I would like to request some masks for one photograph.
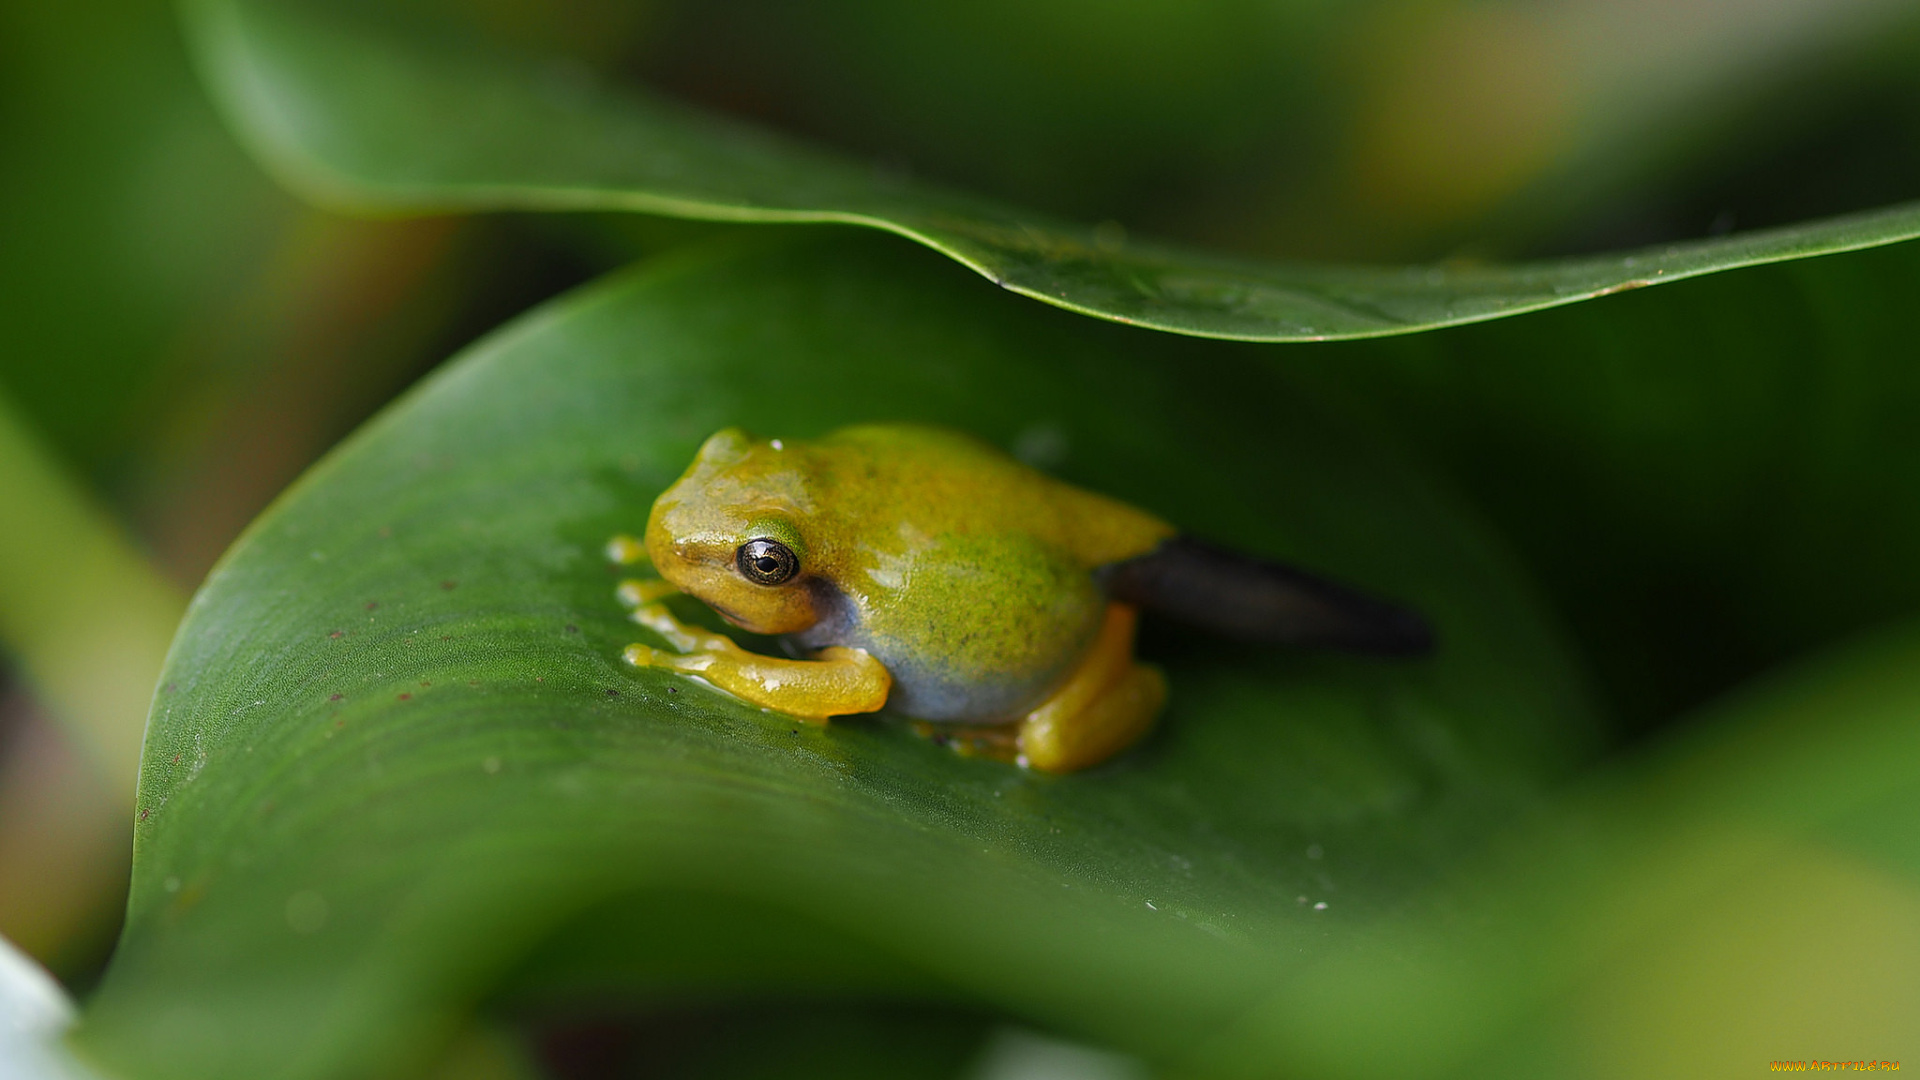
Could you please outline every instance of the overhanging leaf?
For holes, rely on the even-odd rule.
[[[460,45],[304,0],[192,0],[186,9],[208,81],[238,131],[285,182],[323,203],[363,212],[412,213],[498,209],[623,210],[727,221],[848,223],[893,231],[940,251],[1010,290],[1087,315],[1184,334],[1258,341],[1296,341],[1383,336],[1496,318],[1728,269],[1887,244],[1920,236],[1920,206],[1910,204],[1844,218],[1628,253],[1504,266],[1445,265],[1374,268],[1252,262],[1130,241],[923,184],[906,182],[771,134],[597,83],[582,71]]]
[[[1228,346],[1127,333],[970,288],[957,270],[878,240],[690,255],[547,307],[486,341],[335,453],[254,526],[197,597],[170,660],[145,749],[129,928],[84,1032],[91,1051],[135,1076],[332,1076],[394,1072],[428,1054],[477,1003],[785,990],[965,999],[1163,1060],[1179,1057],[1325,958],[1359,948],[1429,904],[1433,885],[1492,829],[1538,807],[1542,787],[1590,752],[1593,721],[1549,627],[1496,549],[1424,482],[1259,358]],[[1408,665],[1290,656],[1158,631],[1143,646],[1170,671],[1174,704],[1154,742],[1106,768],[1056,779],[953,754],[884,719],[802,728],[662,673],[623,669],[618,650],[641,633],[620,617],[600,541],[635,524],[709,431],[730,422],[798,436],[875,417],[929,420],[1056,454],[1067,477],[1153,508],[1192,530],[1323,568],[1413,602],[1435,619],[1445,644],[1436,660]]]

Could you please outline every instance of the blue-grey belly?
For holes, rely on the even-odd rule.
[[[815,628],[787,637],[789,648],[804,653],[835,645],[864,648],[887,668],[893,680],[887,710],[929,721],[992,723],[1016,720],[1041,703],[1064,679],[1090,646],[1104,614],[1106,599],[1089,577],[1083,576],[1033,592],[1027,605],[982,595],[977,602],[948,593],[939,609],[946,618],[917,618],[926,612],[893,610],[891,620],[856,611],[843,598]],[[889,625],[900,626],[911,633],[888,633]]]

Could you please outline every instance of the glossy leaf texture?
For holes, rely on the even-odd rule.
[[[720,246],[622,275],[530,314],[469,351],[335,452],[254,525],[196,598],[169,662],[145,748],[129,926],[82,1034],[89,1053],[134,1077],[379,1076],[420,1064],[470,1012],[775,993],[953,1001],[1204,1072],[1235,1070],[1192,1056],[1302,977],[1393,942],[1408,919],[1440,917],[1437,886],[1495,831],[1541,813],[1544,792],[1594,753],[1596,720],[1554,629],[1500,548],[1423,476],[1256,352],[1102,325],[969,286],[963,272],[903,245],[836,232]],[[1414,604],[1434,619],[1444,645],[1432,661],[1391,663],[1237,647],[1155,626],[1141,648],[1169,671],[1173,700],[1161,731],[1139,751],[1087,773],[1053,778],[953,752],[884,717],[804,727],[665,673],[624,668],[619,650],[645,633],[622,619],[602,541],[637,524],[708,432],[730,423],[796,437],[885,417],[951,424],[1048,462],[1066,478],[1147,506],[1197,533],[1331,572]]]
[[[431,27],[302,0],[191,0],[186,9],[205,75],[236,129],[282,180],[321,203],[362,212],[393,214],[509,209],[629,211],[727,221],[848,223],[896,232],[946,254],[1011,291],[1098,318],[1191,335],[1272,342],[1384,336],[1492,319],[1734,268],[1887,244],[1920,236],[1920,209],[1909,204],[1847,217],[1633,252],[1500,266],[1465,264],[1375,267],[1259,262],[1185,250],[1075,225],[909,180],[734,122],[599,82],[582,68],[516,56]]]

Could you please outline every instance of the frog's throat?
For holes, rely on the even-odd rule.
[[[750,632],[755,632],[742,619],[724,607],[709,600],[703,600],[706,605],[730,624]]]

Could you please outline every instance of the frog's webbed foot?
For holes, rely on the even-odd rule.
[[[1095,765],[1137,741],[1150,729],[1166,699],[1166,681],[1159,668],[1134,662],[1133,641],[1137,612],[1130,605],[1111,603],[1095,644],[1063,686],[1019,722],[1017,740],[1022,763],[1046,772],[1068,772]]]
[[[876,711],[885,705],[892,681],[884,666],[864,650],[840,647],[825,648],[811,661],[771,657],[746,650],[726,636],[680,621],[660,601],[678,591],[662,580],[628,580],[616,590],[621,600],[633,609],[632,619],[665,639],[671,651],[640,644],[628,645],[623,658],[638,667],[661,667],[696,676],[751,703],[811,722],[824,722],[832,716]]]

